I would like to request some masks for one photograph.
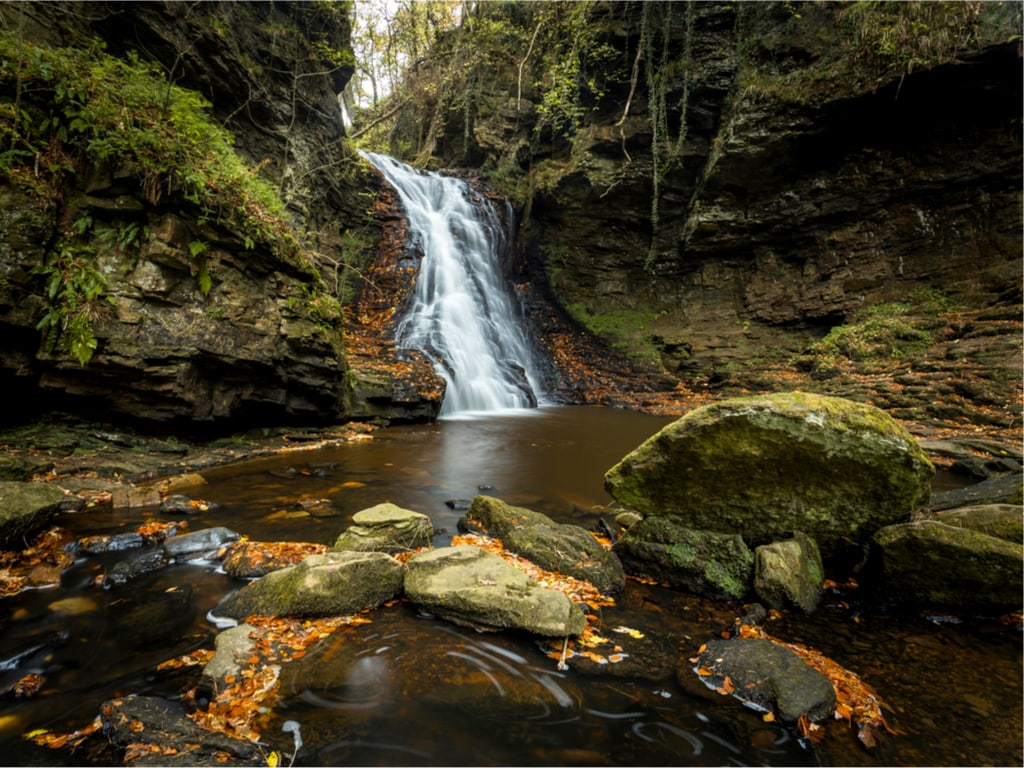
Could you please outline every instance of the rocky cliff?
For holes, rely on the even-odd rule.
[[[350,407],[340,312],[366,241],[376,237],[367,209],[377,182],[343,141],[338,97],[353,69],[345,7],[292,2],[126,3],[55,3],[6,3],[0,9],[9,55],[0,74],[0,89],[12,110],[4,113],[4,154],[0,182],[4,224],[0,238],[0,385],[20,406],[9,418],[54,405],[156,423],[186,424],[345,418]],[[245,186],[247,174],[261,183],[249,197],[230,197],[226,171],[177,162],[170,142],[230,144],[244,167],[230,183]],[[210,126],[194,116],[201,108],[157,117],[132,112],[130,97],[156,78],[166,83],[166,102],[207,103]],[[112,127],[96,115],[106,105],[123,111]],[[276,214],[262,204],[272,197],[284,205]],[[121,142],[104,155],[98,148],[104,142]],[[151,152],[143,142],[164,135]],[[8,118],[20,109],[26,124]]]
[[[447,111],[429,149],[437,166],[474,165],[519,196],[524,208],[523,249],[534,262],[534,283],[546,288],[586,326],[605,331],[688,384],[759,388],[761,372],[802,363],[825,389],[836,368],[812,359],[826,340],[846,329],[870,335],[871,311],[902,317],[888,352],[869,361],[879,370],[907,372],[908,352],[923,351],[911,379],[927,369],[937,380],[984,368],[980,387],[1013,418],[1020,397],[1021,153],[1020,7],[1010,4],[694,3],[590,3],[588,23],[595,44],[607,45],[600,93],[590,93],[576,131],[555,131],[541,119],[553,75],[537,69],[539,56],[520,53],[492,71],[494,82],[465,93],[466,107]],[[399,117],[392,147],[425,150]],[[865,361],[852,354],[842,361],[857,366]],[[942,396],[925,386],[921,399]]]

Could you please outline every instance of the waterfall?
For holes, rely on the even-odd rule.
[[[441,418],[467,412],[536,407],[539,371],[523,328],[522,313],[511,284],[502,273],[502,257],[506,243],[504,228],[491,201],[475,193],[467,182],[436,173],[419,171],[382,154],[362,153],[395,188],[404,207],[412,242],[423,254],[410,306],[397,325],[397,347],[422,350],[448,385],[440,413]]]

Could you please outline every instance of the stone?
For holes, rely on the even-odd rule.
[[[965,487],[936,493],[930,500],[928,507],[930,511],[937,511],[990,504],[1021,504],[1024,481],[1020,473],[991,478]]]
[[[253,654],[256,642],[249,636],[255,627],[245,622],[223,630],[217,634],[215,641],[215,652],[202,670],[205,685],[215,691],[222,689],[225,678],[231,675],[239,675],[248,665],[248,660]]]
[[[521,570],[494,555],[474,546],[455,546],[417,553],[407,563],[405,591],[408,598],[426,611],[458,624],[481,629],[518,629],[539,635],[560,637],[582,633],[586,624],[583,612],[562,592],[539,586]]]
[[[753,574],[754,557],[741,536],[689,529],[659,517],[652,517],[641,520],[630,527],[615,544],[613,549],[629,573],[669,583],[672,587],[715,599],[741,600],[749,591]]]
[[[955,527],[967,528],[1012,542],[1020,543],[1024,538],[1024,509],[1020,505],[1004,504],[986,504],[982,505],[957,508],[936,512],[931,519]]]
[[[56,486],[43,483],[31,483],[12,481],[2,481],[0,485],[0,549],[24,549],[28,544],[28,538],[48,523],[51,518],[60,508],[65,496],[64,492]]]
[[[1024,545],[964,527],[955,527],[931,519],[884,527],[874,535],[870,563],[873,573],[878,577],[881,596],[888,601],[905,604],[998,611],[1019,609],[1024,588]]]
[[[699,680],[712,689],[722,688],[727,676],[731,682],[733,696],[759,709],[776,712],[782,722],[792,725],[802,716],[806,716],[812,721],[820,721],[834,713],[836,702],[835,690],[828,678],[810,667],[794,652],[766,639],[733,638],[728,640],[710,640],[695,662],[684,660],[676,672],[680,678],[697,675]],[[711,674],[698,675],[701,668]]]
[[[403,578],[403,565],[389,555],[377,552],[331,552],[308,556],[299,564],[266,574],[226,597],[212,612],[216,616],[241,620],[250,615],[303,616],[311,617],[353,614],[361,610],[377,606],[401,593]]]
[[[170,537],[163,542],[163,548],[169,557],[179,559],[195,559],[214,556],[223,545],[236,541],[240,538],[238,533],[223,526],[204,529]]]
[[[360,511],[353,515],[353,524],[340,535],[334,544],[334,551],[377,551],[393,554],[415,551],[420,548],[432,546],[434,533],[432,524],[428,516],[385,502]]]
[[[330,550],[326,545],[304,542],[258,542],[245,540],[236,542],[229,547],[221,562],[221,566],[227,574],[237,579],[250,579],[259,577],[271,572],[296,565],[309,556],[315,554],[322,554]]]
[[[760,546],[755,549],[754,591],[761,600],[777,610],[793,605],[806,613],[813,613],[821,602],[824,571],[820,554],[814,540],[797,531],[792,539]]]
[[[621,562],[614,554],[606,551],[588,531],[580,526],[556,523],[546,515],[521,507],[515,507],[493,497],[477,495],[468,510],[459,520],[458,529],[500,539],[505,548],[531,561],[542,568],[589,582],[604,594],[613,594],[623,590],[625,578]]]
[[[806,532],[826,554],[849,541],[866,541],[879,527],[900,521],[928,501],[933,466],[906,430],[878,408],[840,398],[797,392],[730,399],[695,409],[655,434],[606,473],[604,486],[617,501],[648,516],[660,516],[685,527],[729,533],[741,532],[749,544],[761,544],[788,536],[797,529]]]
[[[165,567],[168,563],[167,553],[161,548],[138,552],[133,552],[129,557],[116,563],[105,577],[103,583],[105,587],[120,586],[128,583],[142,576],[152,573]]]

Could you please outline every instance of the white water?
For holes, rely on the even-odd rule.
[[[539,390],[538,368],[524,332],[521,308],[514,297],[512,285],[502,274],[502,256],[505,245],[504,229],[491,201],[476,194],[465,181],[435,173],[421,172],[382,154],[362,153],[396,189],[404,207],[413,244],[423,252],[411,306],[397,326],[397,344],[401,348],[422,350],[448,385],[439,416],[447,417],[474,412],[535,407]]]

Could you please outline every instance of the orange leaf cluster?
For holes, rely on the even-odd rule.
[[[267,571],[286,567],[297,564],[310,555],[328,552],[331,548],[322,544],[302,542],[260,542],[241,540],[227,547],[223,562],[225,568],[233,562],[244,563],[252,568]]]
[[[96,717],[90,724],[81,729],[68,733],[53,733],[43,729],[30,732],[25,736],[39,746],[55,749],[68,747],[73,749],[82,744],[87,737],[102,729],[102,722],[100,717]]]
[[[808,665],[822,674],[832,683],[836,696],[835,718],[846,720],[858,726],[858,738],[868,747],[874,746],[879,727],[892,734],[902,734],[900,730],[890,727],[882,713],[883,702],[878,694],[857,675],[815,650],[798,643],[788,643],[771,636],[762,627],[746,624],[738,624],[738,637],[765,639],[793,651]],[[824,736],[820,726],[802,717],[797,724],[798,732],[814,741]]]
[[[27,587],[59,582],[61,572],[74,563],[74,557],[62,548],[71,538],[66,530],[58,527],[52,527],[37,535],[31,546],[19,552],[0,552],[0,598],[15,595]]]
[[[342,626],[371,623],[364,615],[304,619],[282,617],[250,616],[245,621],[254,627],[249,637],[255,642],[254,652],[247,661],[247,667],[238,674],[226,678],[227,687],[218,692],[205,710],[198,709],[187,715],[202,728],[249,741],[259,741],[260,716],[267,712],[269,704],[276,694],[280,665],[272,662],[283,662],[304,657],[308,646],[329,636]],[[194,697],[194,689],[186,695]]]

